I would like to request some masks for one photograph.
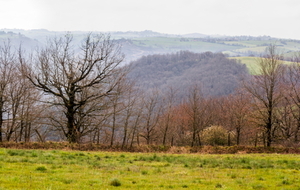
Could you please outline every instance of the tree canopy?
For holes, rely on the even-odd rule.
[[[136,81],[143,89],[157,88],[163,90],[170,86],[181,92],[186,92],[191,84],[196,83],[201,85],[202,92],[206,95],[211,95],[215,96],[226,95],[232,93],[236,87],[237,87],[241,77],[247,77],[248,73],[246,66],[241,64],[235,60],[227,59],[225,55],[221,53],[214,53],[210,52],[200,53],[195,53],[187,51],[181,51],[173,54],[166,54],[162,55],[158,54],[145,56],[131,63],[132,70],[129,74],[130,78]]]

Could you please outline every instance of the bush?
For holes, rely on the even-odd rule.
[[[37,167],[36,170],[37,171],[43,172],[47,171],[47,168],[43,166],[39,166],[41,167]]]
[[[222,188],[223,187],[222,184],[218,183],[214,186],[217,188]]]
[[[202,139],[204,144],[214,146],[223,146],[227,144],[228,138],[227,140],[228,133],[223,127],[219,126],[211,126],[211,127],[204,129],[201,135]]]
[[[116,179],[112,179],[110,183],[111,186],[121,186],[121,183],[118,179],[114,178]]]

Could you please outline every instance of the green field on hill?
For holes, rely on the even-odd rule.
[[[0,149],[0,189],[23,189],[40,189],[62,190],[65,189],[111,189],[229,189],[233,190],[262,189],[284,189],[295,190],[300,188],[300,159],[299,155],[289,154],[226,154],[220,155],[198,154],[178,154],[156,153],[135,153],[113,152],[96,152],[74,151],[52,150],[30,150]]]
[[[202,41],[200,41],[188,38],[184,39],[180,38],[155,37],[146,37],[144,38],[138,38],[132,39],[133,43],[138,46],[146,48],[150,48],[156,51],[158,50],[163,51],[169,52],[172,51],[174,52],[182,50],[187,50],[197,52],[207,52],[205,51],[219,52],[227,50],[234,50],[238,48],[241,48],[243,46],[233,46],[221,43],[214,43]]]
[[[259,68],[257,63],[258,59],[257,57],[229,57],[229,59],[235,59],[241,62],[241,63],[246,65],[247,69],[248,69],[250,74],[254,74],[259,72]]]
[[[258,62],[260,58],[256,57],[229,57],[229,59],[234,59],[238,60],[243,64],[245,64],[248,69],[250,74],[254,74],[252,75],[258,74],[260,73],[259,68]],[[290,64],[293,62],[285,61],[284,60],[284,64]]]
[[[246,55],[255,54],[256,56],[260,55],[265,52],[266,48],[271,44],[276,44],[277,48],[282,53],[287,53],[292,52],[299,51],[299,43],[297,42],[285,40],[274,40],[276,39],[268,40],[264,40],[232,41],[228,41],[220,39],[205,39],[191,38],[169,37],[140,37],[138,38],[132,38],[133,43],[137,46],[147,48],[151,48],[156,51],[161,50],[171,50],[175,51],[186,50],[197,52],[203,52],[208,51],[217,52],[221,52],[229,54],[230,56],[235,55]]]

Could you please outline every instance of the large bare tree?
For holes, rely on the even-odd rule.
[[[120,47],[111,40],[109,35],[102,34],[98,35],[88,34],[79,49],[73,46],[73,38],[71,34],[67,34],[63,37],[50,39],[45,47],[38,50],[34,56],[35,58],[33,63],[28,65],[28,71],[27,76],[34,86],[45,93],[45,101],[63,112],[65,120],[61,127],[62,131],[69,142],[79,142],[82,136],[87,128],[84,121],[98,111],[102,109],[103,102],[106,97],[113,95],[116,86],[123,78],[126,72],[119,66],[124,57],[120,50]]]
[[[245,83],[244,88],[251,94],[253,98],[253,105],[256,110],[257,120],[259,125],[264,129],[264,133],[266,138],[266,144],[269,148],[275,139],[275,134],[277,127],[277,119],[276,117],[279,105],[283,98],[282,84],[284,73],[284,68],[282,57],[278,52],[275,45],[271,45],[266,49],[266,54],[257,60],[259,68],[259,73],[257,73],[249,83]]]

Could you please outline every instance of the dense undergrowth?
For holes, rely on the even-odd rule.
[[[21,142],[17,143],[13,142],[4,142],[0,143],[0,147],[4,148],[25,149],[44,149],[48,150],[54,149],[69,150],[92,151],[100,151],[133,152],[142,152],[146,153],[151,152],[178,153],[176,154],[185,153],[191,153],[214,154],[234,154],[257,153],[268,153],[291,154],[300,154],[300,148],[296,147],[286,147],[278,146],[270,147],[256,146],[258,147],[250,146],[197,146],[193,147],[185,146],[172,146],[150,145],[144,145],[128,147],[114,146],[105,145],[97,144],[81,144],[62,142],[46,142],[42,143],[34,142],[25,143]]]

